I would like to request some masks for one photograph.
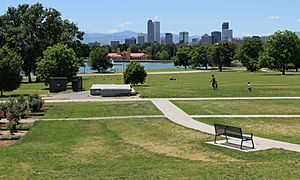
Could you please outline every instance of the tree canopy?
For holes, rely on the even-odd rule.
[[[24,62],[22,68],[25,74],[29,77],[29,81],[31,82],[31,73],[35,73],[36,67],[36,63],[42,56],[44,51],[50,46],[60,43],[68,44],[69,45],[76,50],[74,47],[78,48],[80,41],[74,42],[74,41],[83,39],[84,33],[79,30],[76,24],[67,20],[63,20],[61,17],[61,13],[52,8],[44,8],[40,2],[32,5],[26,4],[20,4],[17,8],[13,7],[9,7],[5,14],[0,17],[0,32],[3,43],[5,45],[19,53]]]
[[[7,47],[3,47],[1,48],[0,49],[0,86],[1,96],[3,96],[3,92],[7,91],[11,91],[17,89],[20,85],[22,78],[21,74],[20,76],[21,71],[21,67],[23,62],[20,56],[8,48]]]
[[[126,68],[124,74],[124,80],[125,84],[130,84],[137,85],[139,83],[143,84],[146,80],[147,75],[146,71],[145,71],[143,66],[138,62],[131,62]]]
[[[107,69],[112,67],[113,65],[110,59],[109,60],[107,49],[106,49],[102,47],[94,47],[90,53],[89,58],[89,64],[93,70],[97,70],[99,72],[103,72],[107,70]]]
[[[79,69],[80,65],[80,63],[74,51],[66,45],[61,44],[57,44],[52,47],[49,47],[43,54],[43,59],[42,59],[38,62],[37,63],[37,74],[39,77],[46,85],[49,84],[50,77],[67,77],[69,82],[71,81],[73,76],[76,75]]]
[[[213,49],[212,56],[213,63],[214,63],[217,67],[218,65],[219,71],[222,71],[223,66],[230,66],[233,59],[235,50],[233,45],[231,43],[223,41],[224,42],[222,42],[215,44]]]
[[[274,69],[281,71],[283,75],[284,75],[290,63],[292,63],[297,64],[299,57],[300,41],[296,34],[290,31],[285,30],[287,31],[279,31],[272,35],[267,42],[266,47],[266,55],[272,58],[263,58],[268,61],[264,63],[269,67],[269,68]]]

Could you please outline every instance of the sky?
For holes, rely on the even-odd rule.
[[[68,19],[76,23],[80,29],[87,33],[111,33],[126,30],[131,30],[137,32],[146,32],[147,22],[150,19],[161,22],[161,32],[169,32],[178,34],[181,31],[187,31],[192,35],[202,35],[216,30],[220,31],[222,22],[226,21],[230,22],[230,28],[233,29],[234,37],[239,37],[255,35],[268,35],[280,30],[300,31],[300,0],[125,0],[86,0],[82,1],[78,0],[42,0],[38,1],[32,0],[0,0],[0,15],[4,14],[9,6],[17,7],[20,4],[33,4],[39,2],[48,8],[54,8],[61,12],[64,19]]]

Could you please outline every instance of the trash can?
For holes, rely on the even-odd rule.
[[[76,92],[82,91],[82,77],[80,76],[75,76],[74,78],[73,76],[72,85],[72,89],[75,93]]]
[[[50,82],[49,86],[50,86],[49,88],[51,93],[56,92],[66,91],[67,87],[67,77],[50,77]]]

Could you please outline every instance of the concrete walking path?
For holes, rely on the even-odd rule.
[[[194,120],[188,115],[183,111],[168,100],[152,100],[153,104],[157,106],[157,107],[167,118],[175,123],[192,129],[211,134],[215,134],[213,126],[208,125]],[[279,148],[292,151],[299,152],[300,152],[300,145],[284,142],[262,138],[254,136],[255,149],[247,149],[243,151],[253,151],[270,149],[275,148]],[[218,145],[220,146],[220,142]],[[210,144],[212,144],[211,141]],[[224,147],[226,147],[225,144]]]
[[[193,118],[300,118],[300,115],[189,115]]]

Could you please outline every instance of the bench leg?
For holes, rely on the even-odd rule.
[[[217,135],[215,135],[215,138],[214,143],[216,144]]]
[[[251,139],[252,143],[253,148],[252,146],[253,150],[255,148],[254,144],[253,139]]]
[[[228,139],[227,136],[225,136],[226,140],[227,144],[228,143]]]
[[[242,151],[242,147],[243,141],[242,139],[240,148]]]

